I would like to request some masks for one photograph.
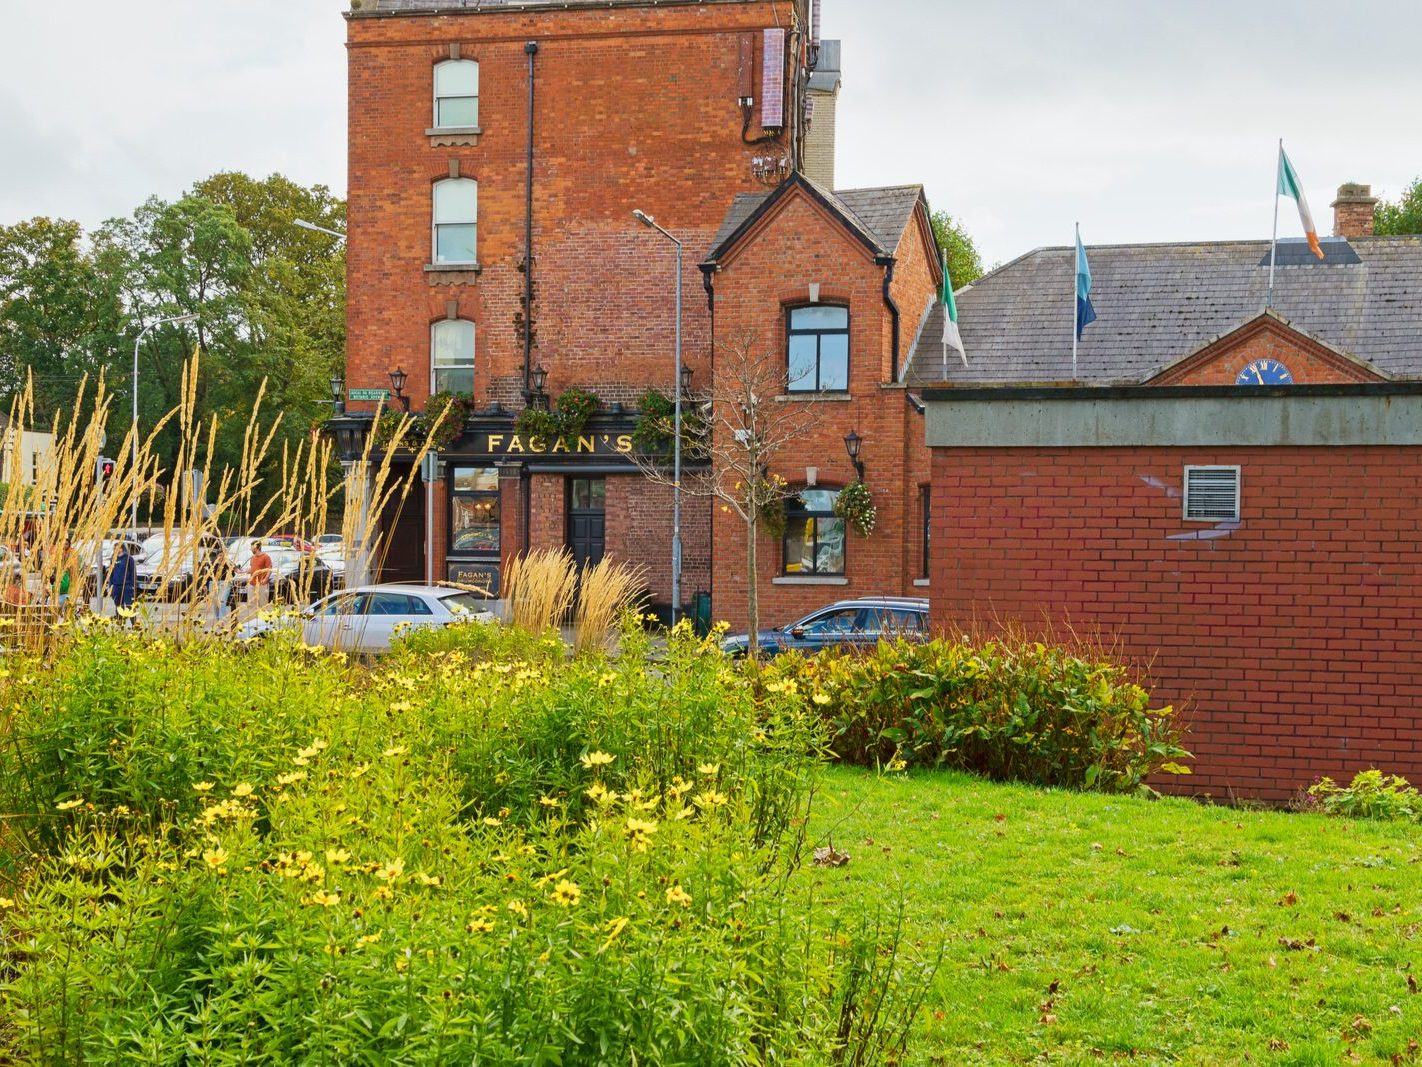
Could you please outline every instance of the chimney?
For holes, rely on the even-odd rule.
[[[1372,236],[1374,231],[1374,209],[1379,200],[1371,195],[1371,186],[1355,183],[1344,183],[1338,188],[1337,197],[1333,203],[1334,215],[1333,237],[1351,237]]]
[[[841,84],[841,42],[837,40],[821,40],[818,49],[818,61],[809,78],[806,105],[810,125],[805,141],[803,169],[806,176],[827,188],[833,189],[835,181],[835,153],[837,100]]]

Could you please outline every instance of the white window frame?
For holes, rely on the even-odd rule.
[[[441,371],[469,369],[470,374],[470,388],[467,394],[459,394],[472,396],[474,389],[473,379],[476,365],[477,335],[477,328],[472,320],[457,318],[438,320],[432,324],[430,336],[430,390],[431,394],[441,391],[439,375]],[[447,329],[452,325],[467,326],[470,343],[467,362],[439,364],[436,358],[436,338],[442,328]]]
[[[434,129],[448,130],[479,129],[479,65],[477,61],[462,59],[448,59],[435,64],[432,73],[432,120]],[[441,70],[465,65],[472,69],[474,74],[474,92],[472,96],[465,94],[455,94],[441,95],[439,83]],[[474,100],[475,114],[473,123],[455,126],[446,126],[441,123],[440,104],[442,100],[462,100]]]
[[[1184,521],[1213,523],[1233,521],[1239,521],[1241,517],[1242,469],[1240,465],[1215,465],[1184,465],[1182,484],[1182,514]],[[1234,495],[1232,511],[1229,515],[1214,514],[1208,515],[1192,514],[1190,505],[1192,476],[1198,472],[1208,472],[1214,474],[1225,472],[1232,472],[1234,481]]]
[[[478,182],[474,179],[461,177],[443,179],[435,182],[432,187],[431,206],[432,210],[431,253],[431,262],[435,264],[477,264]],[[445,226],[474,226],[474,258],[467,260],[448,260],[440,258],[439,249],[440,229]],[[474,213],[471,219],[448,220],[440,221],[440,189],[466,183],[474,189]]]

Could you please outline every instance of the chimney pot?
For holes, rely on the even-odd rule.
[[[1334,215],[1333,236],[1347,238],[1373,235],[1374,213],[1378,200],[1372,196],[1370,185],[1355,183],[1344,183],[1338,187],[1337,197],[1333,203]]]

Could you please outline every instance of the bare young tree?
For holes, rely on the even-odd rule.
[[[684,400],[683,415],[683,451],[708,460],[710,466],[683,477],[680,489],[684,496],[713,499],[741,520],[745,531],[749,656],[758,658],[759,609],[758,596],[758,537],[764,523],[783,513],[784,503],[799,492],[769,468],[791,443],[805,438],[819,421],[818,405],[780,402],[776,398],[787,393],[787,373],[783,358],[762,348],[752,334],[731,341],[718,343],[713,385],[697,395],[690,417]],[[676,482],[663,454],[640,454],[635,457],[638,467],[651,482],[675,488]],[[669,452],[673,438],[672,416],[659,417],[658,425]]]

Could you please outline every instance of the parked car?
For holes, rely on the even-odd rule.
[[[808,655],[830,648],[871,648],[883,638],[903,637],[910,640],[925,640],[929,634],[927,598],[864,597],[840,601],[819,609],[786,626],[760,631],[758,646],[761,652],[773,656],[790,649],[800,650]],[[734,656],[744,656],[751,646],[748,633],[725,637],[721,645],[723,651]]]
[[[308,604],[335,591],[342,584],[336,571],[318,555],[279,547],[269,547],[265,549],[272,562],[271,587],[271,601],[298,606]],[[240,603],[249,584],[250,546],[249,541],[244,549],[231,558],[231,602],[234,607]]]
[[[230,567],[222,540],[210,535],[169,537],[159,534],[143,540],[136,568],[138,598],[171,602],[184,600],[190,595],[195,573],[199,573],[206,580],[223,581]]]
[[[388,651],[397,630],[443,627],[466,621],[494,622],[495,617],[483,600],[464,591],[445,587],[388,582],[335,593],[316,603],[298,616],[253,619],[237,629],[238,638],[254,638],[276,629],[300,627],[304,643],[346,652],[375,653]]]

